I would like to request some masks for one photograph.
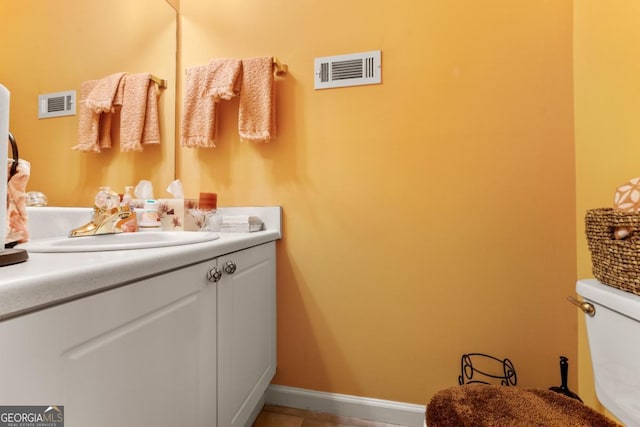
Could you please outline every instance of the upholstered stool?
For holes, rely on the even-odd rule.
[[[491,426],[501,427],[510,426],[549,426],[566,427],[573,426],[596,427],[619,426],[617,424],[577,400],[554,391],[543,389],[528,389],[517,387],[507,387],[499,385],[469,384],[445,389],[436,393],[427,405],[426,418],[426,426],[431,427]]]
[[[457,427],[464,426],[483,427],[494,426],[498,427],[511,426],[549,426],[566,427],[570,426],[605,427],[618,425],[582,403],[579,397],[570,391],[566,385],[568,364],[565,356],[560,357],[562,386],[549,389],[517,388],[517,378],[514,365],[508,358],[502,359],[479,353],[462,354],[458,381],[459,385],[439,391],[432,398],[427,406],[426,423],[427,427]]]

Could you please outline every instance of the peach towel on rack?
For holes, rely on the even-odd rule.
[[[116,108],[122,106],[124,95],[124,76],[121,80],[113,100],[113,111],[107,112],[102,112],[100,115],[99,134],[99,144],[100,148],[111,148],[113,144],[112,143],[111,135],[112,123]]]
[[[207,81],[208,70],[208,66],[195,66],[186,69],[185,88],[185,93],[183,105],[183,114],[181,126],[181,144],[183,147],[196,148],[215,147],[216,131],[216,104],[213,97],[209,96],[204,96],[206,89],[205,85]]]
[[[112,117],[116,107],[122,104],[123,92],[122,77],[127,73],[116,73],[99,80],[84,81],[80,85],[80,101],[78,105],[78,144],[71,149],[86,152],[101,152],[101,148],[110,148],[112,144],[110,134]]]
[[[15,175],[10,178],[7,184],[7,215],[8,223],[7,232],[5,238],[5,243],[11,243],[15,242],[22,243],[27,241],[29,237],[28,224],[28,219],[26,207],[26,189],[30,174],[30,162],[19,158]],[[15,160],[9,158],[8,169],[10,169]]]
[[[124,71],[110,75],[102,79],[100,79],[85,101],[86,105],[98,113],[105,112],[114,112],[114,101],[121,80],[125,75]]]
[[[238,130],[242,140],[252,142],[268,142],[275,134],[275,96],[273,72],[273,59],[269,57],[242,59],[242,81],[239,106],[239,115]]]
[[[78,109],[78,144],[71,148],[74,150],[89,152],[100,152],[99,140],[100,130],[100,114],[95,112],[85,103],[86,99],[97,83],[97,80],[83,81],[80,85]]]
[[[227,58],[225,59],[212,59],[207,66],[207,74],[205,80],[204,96],[212,96],[216,102],[222,99],[228,100],[236,96],[240,93],[240,83],[241,85],[240,72],[242,64],[240,59]]]
[[[142,138],[142,144],[158,144],[161,142],[158,100],[160,88],[156,82],[150,80],[147,96],[147,100],[145,120]]]
[[[132,151],[143,151],[142,143],[149,144],[160,144],[160,138],[158,114],[156,84],[150,81],[151,74],[147,73],[128,74],[123,80],[124,92],[120,114],[120,139],[121,151],[125,152]]]

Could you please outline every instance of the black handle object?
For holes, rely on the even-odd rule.
[[[564,356],[560,356],[560,360],[561,380],[561,388],[565,390],[568,390],[567,382],[568,378],[568,358]]]
[[[576,394],[569,390],[567,385],[568,371],[568,358],[564,356],[560,356],[561,385],[560,387],[551,387],[550,390],[556,392],[560,393],[566,396],[577,400],[583,402],[581,398]]]

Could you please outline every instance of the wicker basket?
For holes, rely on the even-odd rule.
[[[602,283],[640,296],[640,213],[626,213],[617,211],[611,208],[588,209],[585,219],[585,227],[589,250],[591,254],[594,276]],[[619,227],[626,227],[632,234],[623,240],[614,240],[614,230]]]

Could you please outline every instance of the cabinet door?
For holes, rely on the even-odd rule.
[[[218,288],[218,427],[245,426],[275,373],[276,361],[276,296],[275,241],[218,258],[218,265],[224,272]],[[229,261],[235,265],[235,271],[231,273],[226,272]]]
[[[67,426],[176,426],[215,425],[216,414],[215,401],[215,287],[213,294],[207,288],[207,264],[200,264],[0,323],[0,404],[64,405]],[[213,340],[213,348],[202,340],[205,335]],[[213,370],[213,376],[202,373]]]

